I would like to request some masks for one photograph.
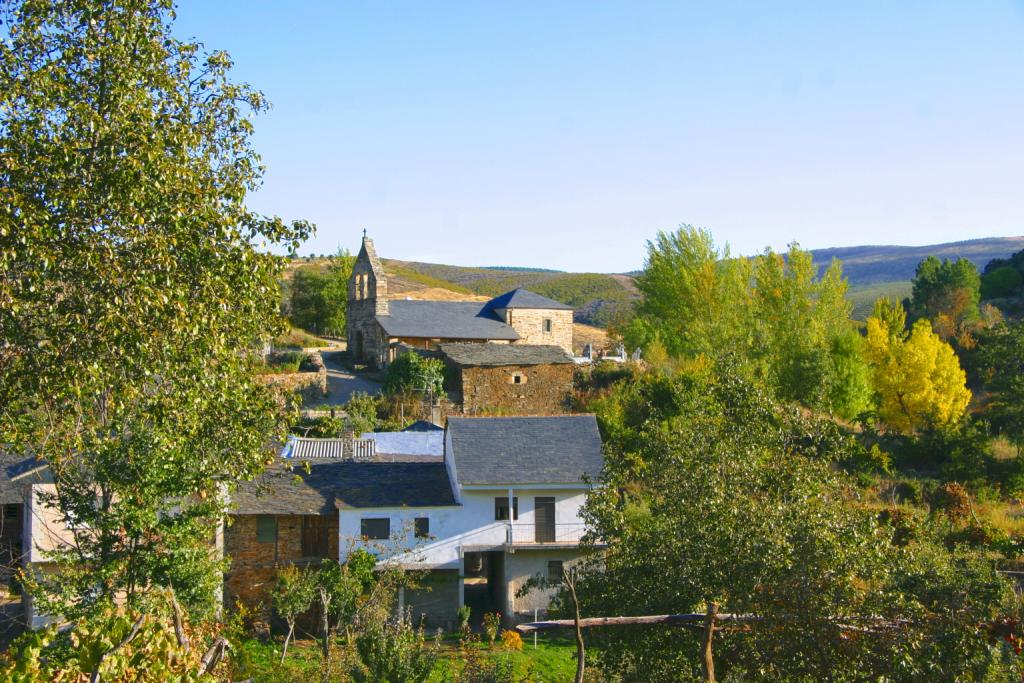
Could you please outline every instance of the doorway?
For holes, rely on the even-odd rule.
[[[540,543],[550,543],[555,541],[556,532],[555,523],[555,497],[535,497],[535,542]]]

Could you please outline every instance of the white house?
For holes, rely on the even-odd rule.
[[[339,555],[342,562],[353,547],[365,546],[381,554],[381,562],[396,562],[409,569],[425,570],[424,590],[401,596],[414,615],[437,625],[451,624],[460,605],[470,605],[474,613],[500,612],[507,621],[533,617],[534,610],[547,608],[550,593],[535,590],[519,597],[516,592],[533,576],[558,578],[563,565],[581,558],[580,544],[586,530],[579,513],[587,492],[602,469],[601,443],[595,418],[591,414],[541,417],[450,417],[442,457],[433,467],[445,469],[445,478],[439,481],[436,470],[429,475],[424,471],[421,486],[394,487],[385,461],[371,469],[374,481],[340,482],[334,498],[339,511]]]

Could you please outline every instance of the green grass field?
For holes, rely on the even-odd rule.
[[[291,644],[284,664],[280,663],[282,638],[276,637],[271,643],[262,643],[256,640],[243,641],[236,653],[236,676],[251,677],[254,683],[309,683],[320,679],[320,654],[318,642],[311,640],[299,640]],[[505,650],[500,644],[491,647],[481,644],[474,646],[482,661],[510,662],[515,680],[528,680],[534,683],[558,683],[572,680],[575,672],[575,647],[572,640],[550,636],[539,636],[537,650],[533,646],[532,637],[525,637],[522,651]],[[459,643],[454,636],[444,638],[441,656],[430,679],[431,683],[442,683],[453,680],[461,668]]]
[[[886,297],[900,301],[905,298],[910,296],[911,290],[911,281],[897,281],[867,285],[850,286],[847,297],[853,304],[853,316],[855,320],[863,321],[871,314],[874,303],[878,298]]]

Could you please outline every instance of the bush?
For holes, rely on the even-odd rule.
[[[510,650],[522,650],[523,646],[523,642],[519,632],[512,630],[504,630],[501,635],[501,639],[504,647]]]
[[[444,391],[444,377],[445,367],[442,360],[434,358],[426,358],[415,352],[408,352],[400,355],[389,365],[384,382],[384,391],[389,394],[399,394],[411,391],[422,393],[431,392],[436,395],[442,395]]]
[[[922,503],[924,499],[924,487],[920,481],[911,479],[898,481],[892,486],[891,493],[892,497],[896,502],[914,505],[918,505]]]
[[[360,662],[350,670],[351,677],[359,683],[419,683],[428,679],[438,658],[440,643],[439,638],[427,639],[422,628],[414,628],[405,617],[370,627],[356,638],[356,649]]]
[[[934,512],[944,513],[954,523],[965,520],[971,513],[971,506],[970,495],[962,485],[955,482],[950,482],[940,486],[932,493],[930,502]]]
[[[468,605],[463,605],[459,607],[457,614],[459,631],[465,631],[469,628],[469,624],[471,616],[471,607]]]

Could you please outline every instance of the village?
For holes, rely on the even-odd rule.
[[[798,6],[774,3],[257,3],[224,0],[0,0],[0,683],[1007,683],[1024,680],[1024,251],[1020,120],[1023,16],[1011,3]]]

